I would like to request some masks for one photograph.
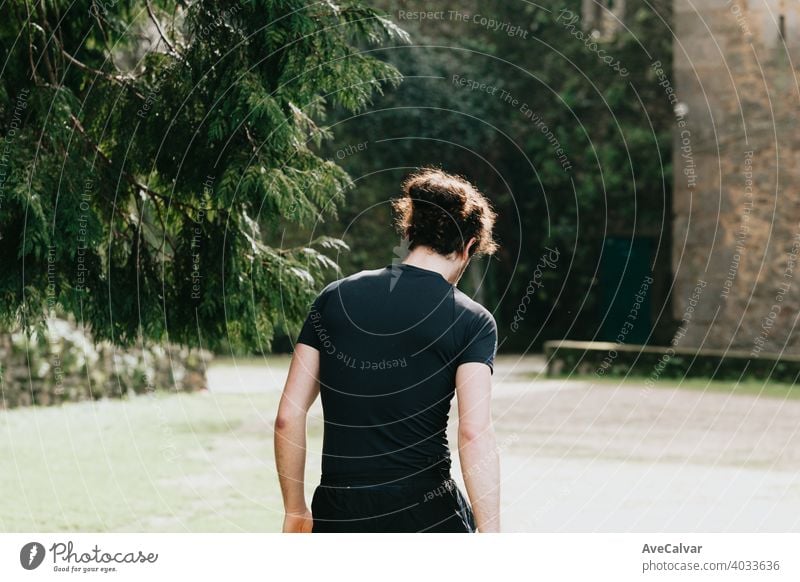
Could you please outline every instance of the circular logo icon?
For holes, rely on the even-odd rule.
[[[32,570],[41,565],[45,557],[45,549],[43,545],[37,542],[29,542],[23,546],[20,552],[20,562],[23,568],[27,570]]]

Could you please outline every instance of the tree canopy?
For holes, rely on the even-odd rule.
[[[34,325],[56,307],[90,326],[96,337],[126,344],[138,337],[217,347],[228,343],[258,352],[296,327],[321,284],[344,273],[389,264],[403,245],[392,229],[388,203],[407,171],[430,163],[465,175],[490,195],[501,216],[497,227],[502,250],[495,259],[472,265],[462,286],[491,308],[498,321],[503,349],[537,347],[545,338],[595,338],[603,312],[598,271],[607,238],[653,237],[656,303],[666,304],[670,280],[671,104],[653,64],[659,62],[667,80],[671,74],[670,2],[627,3],[624,19],[614,34],[595,37],[584,20],[581,0],[565,0],[557,6],[524,2],[462,2],[457,9],[420,0],[374,1],[379,12],[353,2],[104,0],[47,3],[17,0],[3,6],[11,16],[0,23],[4,68],[0,76],[0,258],[0,323]],[[672,337],[670,317],[656,325],[655,340]],[[558,266],[539,268],[547,249],[557,249]],[[396,85],[403,74],[405,82],[376,100],[384,87]],[[519,321],[524,298],[534,300]]]
[[[329,255],[343,247],[336,238],[317,237],[292,245],[284,244],[282,234],[333,217],[352,181],[340,166],[319,154],[319,145],[331,135],[323,120],[331,107],[357,113],[386,85],[400,82],[398,69],[358,47],[405,40],[405,34],[386,17],[359,2],[309,2],[298,0],[174,0],[11,0],[3,5],[0,23],[0,105],[0,325],[37,327],[53,312],[72,315],[97,338],[127,344],[140,339],[216,347],[224,342],[253,349],[267,349],[277,329],[296,327],[326,270],[337,267]]]
[[[419,0],[378,0],[377,5],[391,13],[411,36],[411,44],[377,50],[406,77],[402,85],[382,98],[379,105],[356,116],[340,115],[330,153],[367,141],[364,151],[345,156],[341,163],[357,181],[358,205],[343,207],[339,221],[325,224],[328,234],[341,233],[353,251],[342,258],[345,271],[374,267],[389,262],[399,239],[389,230],[388,199],[396,194],[403,174],[417,165],[435,164],[468,177],[490,196],[500,215],[496,228],[502,249],[494,259],[472,265],[462,286],[495,312],[502,349],[528,350],[548,339],[595,339],[604,313],[599,272],[604,258],[604,243],[611,235],[627,241],[637,237],[653,237],[655,286],[661,295],[654,303],[664,304],[670,283],[671,147],[672,106],[652,65],[658,61],[669,79],[672,59],[671,1],[626,2],[626,14],[615,33],[595,37],[584,17],[581,0],[553,3],[464,1],[456,7]],[[668,341],[674,329],[668,309],[653,341]],[[441,11],[421,20],[407,17],[428,10]],[[540,262],[551,257],[559,256],[556,266],[539,267]],[[634,298],[612,293],[623,303]]]

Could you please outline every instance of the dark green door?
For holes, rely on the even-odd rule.
[[[645,237],[626,238],[622,237],[609,237],[605,241],[600,277],[601,308],[600,317],[605,319],[601,326],[599,340],[614,342],[621,340],[625,343],[645,344],[651,331],[651,291],[653,286],[652,275],[650,266],[652,239]]]

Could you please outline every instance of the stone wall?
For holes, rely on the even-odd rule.
[[[682,347],[735,348],[750,351],[755,356],[766,351],[800,355],[800,343],[795,328],[800,310],[800,266],[795,264],[800,246],[800,91],[800,2],[792,0],[675,0],[674,83],[677,97],[674,156],[673,237],[674,317],[685,320],[676,338]]]
[[[95,345],[89,336],[65,320],[55,320],[50,323],[47,334],[0,333],[0,409],[31,405],[47,405],[103,398],[116,398],[162,390],[188,392],[207,389],[205,369],[211,354],[171,345],[123,350],[107,343]]]

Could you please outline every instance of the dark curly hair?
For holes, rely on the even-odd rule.
[[[492,233],[496,215],[486,197],[464,178],[433,168],[425,168],[406,177],[402,185],[402,195],[391,202],[396,215],[396,224],[400,234],[409,240],[409,250],[423,245],[444,256],[455,252],[462,252],[468,241],[473,237],[477,240],[470,250],[470,256],[491,255],[498,249]]]

